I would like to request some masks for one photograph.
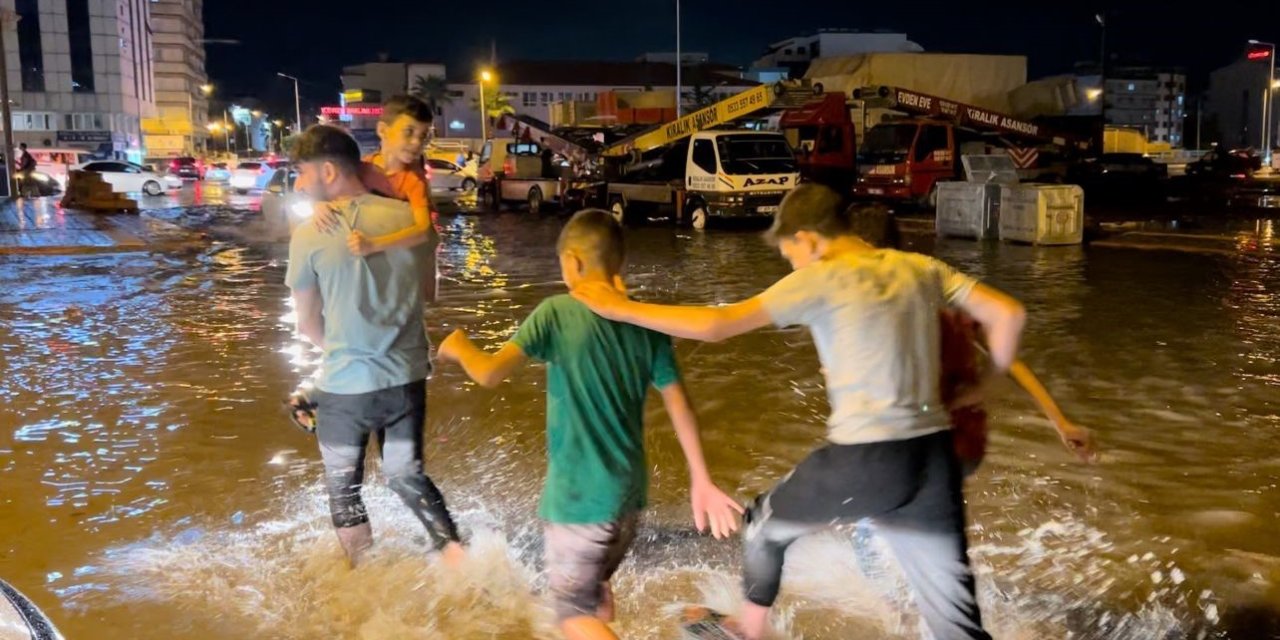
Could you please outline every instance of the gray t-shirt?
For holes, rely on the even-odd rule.
[[[309,223],[298,227],[291,240],[286,283],[293,291],[318,289],[323,302],[325,352],[317,387],[322,391],[338,394],[358,394],[394,387],[425,379],[430,371],[429,343],[425,333],[422,280],[433,269],[433,255],[425,243],[412,249],[395,249],[363,257],[354,256],[347,247],[348,232],[355,229],[372,238],[410,227],[415,221],[408,203],[372,195],[362,195],[344,204],[341,210],[341,229],[325,234]]]
[[[837,255],[793,272],[759,296],[777,326],[808,325],[823,367],[832,414],[828,421],[828,440],[839,445],[908,439],[948,429],[950,417],[940,398],[940,310],[964,301],[976,282],[938,260],[918,254],[887,250]]]

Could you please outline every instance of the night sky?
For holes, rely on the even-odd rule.
[[[674,51],[674,1],[497,0],[434,2],[375,0],[205,0],[206,38],[240,40],[241,45],[208,44],[208,70],[222,97],[256,96],[275,109],[292,111],[292,84],[275,76],[276,70],[301,77],[304,101],[313,105],[335,103],[341,66],[371,61],[382,51],[400,60],[442,61],[452,68],[466,68],[488,59],[491,40],[496,42],[499,59],[633,59],[645,51]],[[1181,10],[1172,2],[1141,1],[1104,3],[1093,0],[998,2],[856,2],[852,0],[682,0],[684,50],[708,52],[715,61],[747,66],[770,42],[822,28],[888,29],[903,32],[931,52],[1027,54],[1031,79],[1069,70],[1077,60],[1097,60],[1100,30],[1093,16],[1105,4],[1108,8],[1108,47],[1115,61],[1185,67],[1193,90],[1206,83],[1208,72],[1238,58],[1247,38],[1280,42],[1280,0],[1197,2],[1198,10]],[[645,7],[666,6],[661,13]]]

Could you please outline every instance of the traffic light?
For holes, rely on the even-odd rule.
[[[1245,54],[1246,60],[1257,62],[1269,62],[1274,54],[1274,49],[1271,45],[1259,43],[1250,43],[1247,47]]]

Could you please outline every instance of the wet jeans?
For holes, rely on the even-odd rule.
[[[983,628],[974,592],[974,582],[968,561],[960,472],[949,432],[945,431],[907,440],[851,445],[828,445],[813,453],[771,491],[758,498],[749,512],[745,536],[745,584],[747,599],[760,606],[772,606],[778,594],[786,551],[801,536],[871,517],[876,529],[894,553],[912,589],[924,622],[937,640],[990,639]]]
[[[318,400],[317,436],[324,465],[333,525],[339,529],[357,526],[368,521],[367,511],[360,495],[363,483],[365,455],[371,435],[377,435],[381,445],[382,470],[389,486],[423,524],[437,550],[449,542],[459,540],[456,527],[448,512],[441,492],[424,472],[423,463],[424,426],[426,414],[425,380],[368,393],[350,395],[322,393]]]

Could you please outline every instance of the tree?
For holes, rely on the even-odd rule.
[[[416,76],[410,94],[421,99],[428,104],[434,113],[439,114],[444,106],[452,103],[452,98],[444,78],[437,76]]]
[[[516,111],[508,96],[497,87],[484,89],[485,106],[484,110],[491,124],[496,120],[508,114],[514,114]],[[472,100],[472,109],[479,109],[479,100],[477,98]]]

